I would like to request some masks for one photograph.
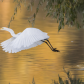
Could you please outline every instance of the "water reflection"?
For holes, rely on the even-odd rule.
[[[40,29],[45,32],[47,32],[50,37],[50,41],[53,46],[60,50],[60,52],[59,53],[55,52],[52,52],[48,46],[44,43],[43,44],[36,47],[13,54],[5,53],[7,52],[2,51],[2,47],[0,47],[0,84],[8,84],[9,82],[12,84],[27,84],[30,82],[32,82],[33,77],[34,77],[36,84],[50,84],[52,81],[52,79],[58,80],[58,74],[63,77],[63,80],[66,76],[65,73],[63,71],[63,66],[66,68],[64,69],[71,70],[72,75],[73,74],[77,74],[78,77],[84,78],[83,74],[84,72],[78,71],[74,69],[77,69],[76,65],[83,64],[84,64],[83,59],[84,61],[84,56],[83,58],[84,52],[83,53],[84,47],[84,40],[83,35],[84,29],[78,30],[74,28],[70,28],[67,26],[58,33],[57,31],[58,29],[58,25],[53,19],[49,18],[45,18],[44,15],[43,11],[40,11],[37,16],[35,24],[35,27]],[[31,15],[28,11],[24,10],[24,6],[21,10],[18,10],[17,16],[16,16],[14,21],[12,22],[10,27],[17,33],[22,31],[27,27],[31,26],[32,25],[28,24],[27,18]],[[0,27],[7,26],[13,13],[14,8],[14,4],[8,0],[7,1],[5,0],[2,4],[0,1]],[[4,31],[0,31],[0,42],[10,38],[11,36],[9,32]],[[74,42],[71,42],[72,41]]]

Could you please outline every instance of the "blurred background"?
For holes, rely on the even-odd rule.
[[[84,82],[84,73],[83,69],[84,65],[84,29],[82,29],[78,30],[77,28],[73,27],[65,26],[65,28],[60,30],[60,32],[58,32],[58,23],[55,22],[57,21],[50,17],[46,17],[44,10],[41,7],[35,19],[35,23],[34,27],[39,29],[43,31],[44,32],[49,33],[47,34],[51,37],[49,39],[54,48],[56,48],[61,51],[59,52],[52,52],[48,46],[44,43],[43,44],[33,48],[21,51],[17,53],[11,54],[13,53],[8,53],[3,51],[1,45],[0,48],[0,84],[31,84],[34,77],[34,79],[36,84],[51,84],[52,82],[52,80],[54,80],[58,81],[58,74],[64,79],[68,78],[66,77],[68,76],[64,73],[63,66],[68,72],[68,70],[71,72],[72,76],[76,75],[77,77],[82,79]],[[14,30],[15,34],[16,33],[22,32],[25,28],[31,27],[31,25],[28,21],[28,17],[29,17],[34,13],[36,9],[34,7],[32,11],[28,11],[25,6],[26,5],[22,5],[21,8],[18,8],[17,14],[16,14],[14,19],[10,24],[10,28]],[[4,2],[0,1],[0,28],[3,27],[7,27],[13,14],[14,14],[14,10],[16,6],[14,2],[11,0],[4,0],[2,1]],[[12,37],[9,32],[0,30],[0,43]],[[82,67],[78,67],[78,65],[80,66]]]

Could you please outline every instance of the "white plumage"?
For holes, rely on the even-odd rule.
[[[5,30],[9,32],[10,32],[13,37],[1,43],[1,45],[4,51],[7,52],[12,53],[16,53],[22,50],[28,49],[34,47],[38,46],[36,45],[41,45],[43,42],[40,40],[46,41],[43,39],[49,39],[49,35],[48,37],[47,33],[43,32],[40,30],[36,28],[27,28],[21,33],[15,34],[13,30],[9,28],[3,27],[2,26],[1,30]]]

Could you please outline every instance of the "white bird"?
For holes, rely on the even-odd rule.
[[[57,48],[53,48],[48,39],[49,39],[49,35],[48,37],[47,33],[43,32],[40,30],[36,28],[27,28],[22,32],[17,34],[16,35],[12,29],[6,27],[2,27],[1,30],[5,30],[9,32],[10,32],[10,33],[13,37],[1,43],[1,45],[4,51],[7,52],[12,53],[16,53],[22,50],[28,49],[33,47],[37,47],[35,46],[40,45],[44,42],[49,46],[52,51],[58,52],[60,51],[55,49]]]

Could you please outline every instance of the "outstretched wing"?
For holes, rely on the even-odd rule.
[[[48,39],[50,37],[46,34],[48,33],[45,33],[38,29],[34,28],[27,28],[17,37],[16,38],[11,44],[11,48],[12,47],[16,49],[20,49],[21,50],[30,48],[34,46],[34,47],[38,45],[38,41],[40,45],[42,42],[40,40]]]
[[[43,43],[42,41],[37,41],[39,42],[34,43],[28,47],[24,47],[24,46],[20,48],[17,49],[17,48],[10,47],[12,48],[12,53],[16,53],[22,50],[29,49],[37,46]]]
[[[29,28],[25,29],[22,33],[18,34],[18,36],[17,37],[13,37],[1,43],[1,45],[3,49],[5,52],[14,53],[18,52],[22,50],[28,49],[33,47],[37,47],[36,46],[41,44],[44,43],[40,40],[48,39],[50,37],[46,34],[48,33],[45,33],[38,29],[34,28]]]
[[[12,49],[12,47],[10,46],[12,42],[15,38],[13,37],[9,39],[1,43],[0,43],[4,51],[7,52],[11,53]]]
[[[28,47],[24,47],[24,46],[20,48],[15,48],[9,45],[3,49],[5,52],[14,53],[16,53],[22,50],[28,49],[33,47],[37,47],[36,46],[41,44],[44,43],[39,41],[33,44]]]
[[[10,44],[15,38],[13,37],[9,39],[5,41],[4,40],[1,44],[0,42],[0,45],[4,48]]]

